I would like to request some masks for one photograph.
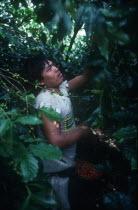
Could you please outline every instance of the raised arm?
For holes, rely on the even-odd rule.
[[[59,147],[60,148],[64,148],[75,143],[82,138],[85,137],[92,135],[92,131],[87,126],[83,126],[77,127],[77,129],[69,133],[61,133],[60,130],[60,124],[57,122],[50,121],[44,114],[42,114],[43,126],[43,130],[46,138],[48,139],[49,143],[53,144],[54,145]]]
[[[88,80],[90,76],[90,70],[87,66],[85,69],[84,67],[83,74],[78,76],[77,76],[74,78],[68,81],[69,90],[72,90],[77,89],[84,85]]]

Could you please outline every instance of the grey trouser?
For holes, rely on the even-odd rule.
[[[60,205],[59,209],[60,208],[62,210],[70,210],[70,206],[68,198],[68,191],[69,177],[60,177],[57,175],[50,177],[49,180],[50,185],[51,183],[52,189],[51,194],[52,198],[56,200]],[[53,208],[52,209],[52,210],[56,210],[57,208],[55,207]]]

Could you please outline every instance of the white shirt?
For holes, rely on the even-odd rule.
[[[59,89],[62,94],[63,95],[59,95],[55,93],[53,93],[49,90],[41,90],[41,91],[38,95],[35,100],[35,105],[34,105],[36,109],[43,108],[41,107],[46,107],[51,108],[60,114],[61,114],[62,118],[61,123],[60,121],[61,127],[61,133],[63,133],[70,132],[76,129],[75,121],[74,118],[73,114],[72,105],[69,97],[68,96],[68,85],[67,81],[64,81],[59,87]],[[44,172],[50,173],[51,172],[56,172],[64,170],[75,166],[75,162],[74,160],[76,152],[76,144],[74,144],[62,150],[62,157],[63,161],[54,159],[49,159],[43,160]],[[40,126],[38,130],[39,137],[44,138],[44,134],[40,128]]]

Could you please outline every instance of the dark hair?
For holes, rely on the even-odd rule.
[[[28,59],[25,64],[23,68],[23,77],[27,78],[30,81],[34,81],[36,80],[41,81],[43,79],[42,74],[43,71],[45,66],[45,63],[48,63],[48,58],[45,56],[36,56],[32,58],[30,58]]]

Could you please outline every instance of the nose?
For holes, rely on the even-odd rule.
[[[58,68],[56,67],[55,66],[55,71],[58,72]]]

